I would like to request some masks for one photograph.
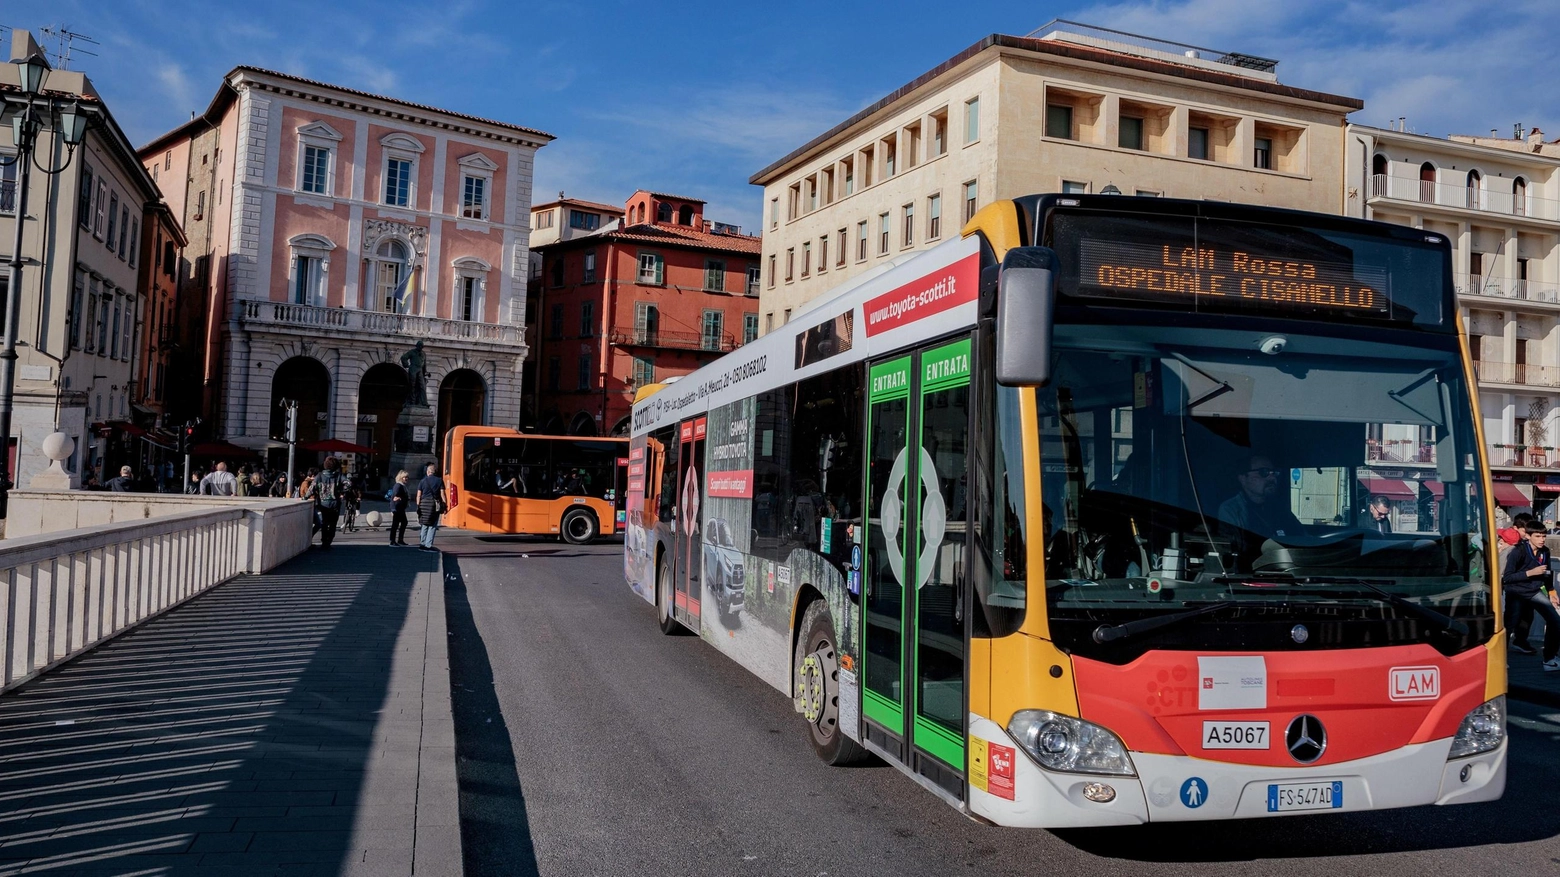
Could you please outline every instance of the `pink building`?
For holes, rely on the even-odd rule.
[[[438,437],[451,426],[465,424],[516,425],[519,411],[532,172],[535,151],[553,138],[544,132],[249,67],[238,67],[228,74],[206,113],[139,149],[187,227],[190,300],[201,300],[207,343],[199,358],[209,437],[279,456],[273,439],[285,433],[284,399],[298,401],[300,440],[341,439],[374,448],[355,462],[372,470],[415,465],[438,454]]]

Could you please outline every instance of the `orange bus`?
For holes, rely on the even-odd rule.
[[[582,544],[604,535],[619,534],[623,523],[628,451],[627,438],[533,435],[498,427],[460,426],[446,432],[443,467],[449,491],[449,510],[444,525],[483,532],[511,534],[558,535],[571,544]]]

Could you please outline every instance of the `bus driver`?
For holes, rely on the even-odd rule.
[[[1279,471],[1268,456],[1251,455],[1245,470],[1236,475],[1240,492],[1220,505],[1218,512],[1222,533],[1231,540],[1239,568],[1250,569],[1251,562],[1260,554],[1263,540],[1270,538],[1300,535],[1303,527],[1286,506],[1279,490]]]

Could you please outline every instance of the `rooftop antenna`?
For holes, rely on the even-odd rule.
[[[54,62],[60,70],[68,70],[74,53],[78,53],[93,57],[98,57],[97,53],[76,45],[78,42],[95,46],[101,45],[98,41],[86,35],[70,30],[68,25],[62,24],[40,28],[42,34],[56,42],[58,49],[52,53]]]

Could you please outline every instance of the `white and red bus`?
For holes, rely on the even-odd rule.
[[[689,629],[794,700],[816,752],[834,764],[874,753],[968,815],[1004,826],[1050,827],[1237,818],[1495,800],[1506,784],[1505,647],[1491,545],[1489,480],[1447,239],[1429,231],[1290,211],[1152,198],[1041,195],[987,206],[955,239],[848,285],[779,329],[669,386],[646,389],[633,410],[624,565],[629,584],[658,610],[662,630]],[[1383,463],[1376,447],[1408,442],[1415,462]],[[1389,526],[1366,514],[1372,496],[1393,497]]]

